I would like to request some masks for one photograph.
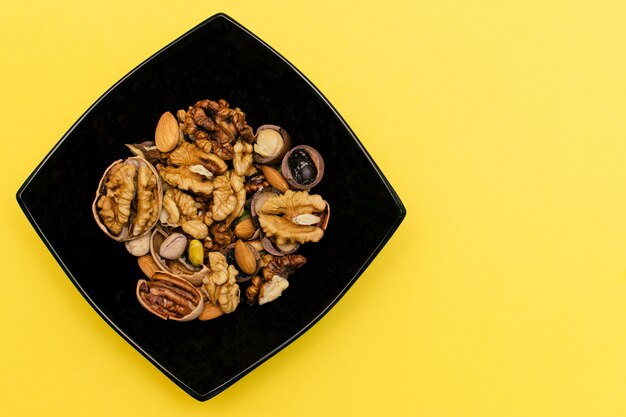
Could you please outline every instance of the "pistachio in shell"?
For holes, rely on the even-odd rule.
[[[176,276],[186,280],[196,286],[202,285],[202,280],[211,271],[205,265],[195,266],[185,260],[183,254],[177,259],[166,259],[160,255],[160,251],[164,241],[169,237],[168,234],[159,228],[155,228],[151,236],[150,248],[150,252],[155,262],[160,270],[168,272]]]

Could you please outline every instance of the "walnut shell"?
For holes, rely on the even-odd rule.
[[[189,321],[198,317],[202,312],[204,308],[204,301],[202,295],[198,289],[185,280],[168,273],[162,272],[157,272],[152,275],[151,280],[140,279],[137,284],[136,291],[136,295],[141,305],[152,313],[165,320],[184,321]]]
[[[124,242],[138,238],[149,233],[157,223],[162,209],[163,192],[161,180],[154,166],[143,158],[138,156],[117,160],[106,169],[99,183],[92,206],[92,212],[99,227],[106,235],[117,241]],[[144,173],[148,173],[143,178],[151,182],[147,185],[138,187],[139,173],[142,168]],[[124,170],[128,170],[129,176],[124,176]],[[111,188],[115,188],[114,192],[109,192]],[[131,170],[135,174],[130,174]]]

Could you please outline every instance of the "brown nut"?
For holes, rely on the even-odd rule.
[[[272,186],[282,193],[284,193],[289,189],[289,185],[281,173],[275,169],[269,166],[261,165],[260,168],[262,170],[263,174],[268,182]]]
[[[266,124],[257,128],[256,139],[253,156],[254,161],[260,164],[273,164],[279,162],[291,146],[291,142],[289,134],[282,128],[276,125]]]
[[[204,305],[204,308],[201,314],[198,316],[198,320],[205,321],[213,319],[223,315],[224,314],[223,310],[219,307],[206,302]]]
[[[136,289],[136,295],[141,305],[150,312],[165,320],[184,321],[189,321],[198,317],[202,312],[204,308],[204,303],[202,295],[199,290],[185,280],[164,272],[155,272],[150,280],[146,280],[142,279],[138,281]]]
[[[92,206],[92,211],[97,224],[106,235],[117,241],[124,242],[135,239],[149,233],[156,224],[161,212],[163,196],[162,184],[157,171],[149,162],[140,157],[131,157],[124,160],[117,160],[106,169],[99,183]]]
[[[307,190],[318,184],[321,180],[324,174],[324,163],[322,158],[318,151],[311,147],[306,145],[300,145],[291,149],[283,158],[281,168],[283,175],[291,187],[297,190]]]
[[[257,261],[250,247],[245,243],[241,240],[237,240],[234,250],[235,252],[235,259],[242,272],[248,275],[254,274],[257,270]]]
[[[246,242],[242,242],[245,246],[246,258],[248,251],[254,259],[254,270],[251,269],[252,263],[248,257],[248,261],[244,260],[243,263],[248,262],[248,271],[252,270],[252,273],[247,273],[237,259],[235,250],[236,248],[236,243],[231,244],[221,250],[221,252],[226,260],[228,265],[234,266],[239,273],[236,277],[236,282],[247,282],[261,269],[261,256],[254,246]],[[242,248],[240,251],[244,251]]]
[[[234,233],[236,237],[241,238],[239,239],[247,240],[253,237],[257,229],[254,225],[250,217],[246,217],[237,223],[234,229]]]
[[[173,114],[169,112],[165,112],[159,119],[155,132],[155,143],[159,151],[164,152],[170,152],[177,146],[180,136],[178,123]]]
[[[138,264],[143,273],[150,279],[159,269],[159,267],[156,263],[151,255],[145,255],[137,258]]]

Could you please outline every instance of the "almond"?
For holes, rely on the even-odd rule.
[[[203,311],[202,312],[198,317],[199,320],[204,321],[213,319],[218,317],[224,314],[224,313],[221,308],[218,307],[213,305],[208,302],[205,302]]]
[[[164,152],[170,152],[177,146],[180,136],[179,125],[173,114],[169,112],[165,112],[159,119],[155,132],[155,143],[159,151]]]
[[[246,243],[245,244],[242,240],[238,240],[235,245],[235,259],[237,264],[243,273],[249,275],[255,273],[257,269],[257,265],[256,260],[254,255]]]
[[[318,224],[321,220],[322,219],[318,216],[314,215],[305,213],[306,214],[301,214],[296,216],[292,218],[292,222],[293,222],[299,225],[314,225]]]
[[[158,266],[151,255],[145,255],[137,258],[138,260],[138,264],[143,273],[149,278],[153,278],[152,277],[156,271],[160,270]]]
[[[239,222],[234,229],[235,236],[241,239],[246,240],[250,239],[256,231],[256,229],[250,217],[247,217]]]
[[[262,165],[260,167],[266,179],[271,185],[282,193],[285,193],[289,189],[289,185],[281,173],[275,169],[269,166]]]

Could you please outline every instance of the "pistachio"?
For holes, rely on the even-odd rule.
[[[187,244],[187,238],[183,234],[177,233],[173,233],[164,240],[160,247],[159,252],[160,256],[166,259],[173,260],[180,258],[183,254],[186,248]]]
[[[202,265],[204,261],[204,248],[202,242],[196,239],[195,239],[190,242],[188,252],[188,257],[190,261],[193,265],[198,266]]]

